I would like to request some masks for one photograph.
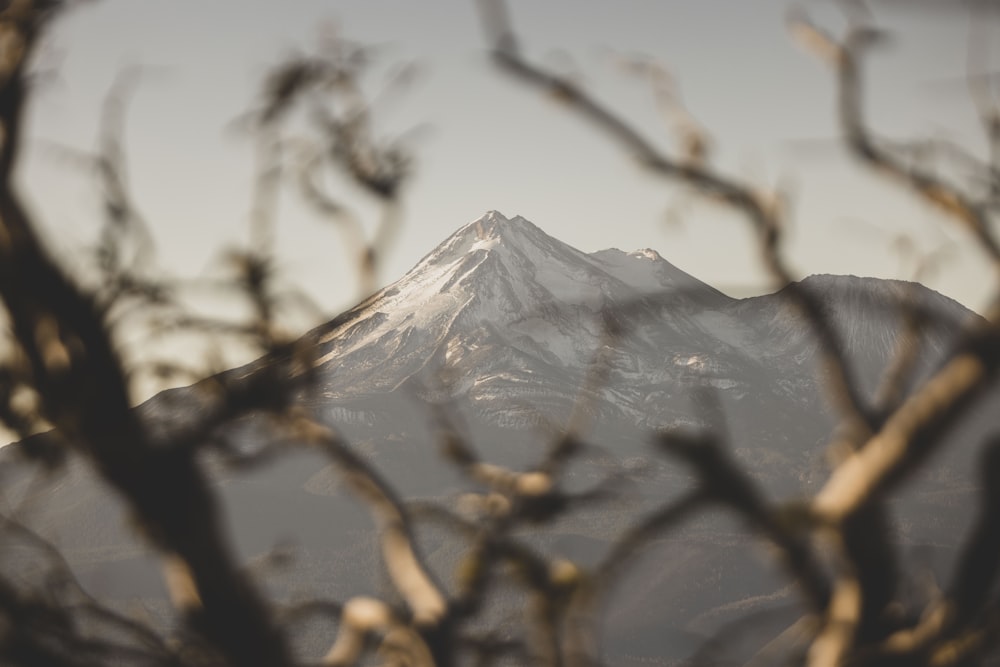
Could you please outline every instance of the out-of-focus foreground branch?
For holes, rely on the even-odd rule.
[[[7,4],[0,14],[4,57],[0,87],[0,291],[19,350],[27,360],[42,414],[58,431],[67,444],[83,453],[111,486],[123,496],[151,541],[161,550],[177,604],[192,618],[192,623],[231,665],[288,664],[287,649],[253,588],[237,568],[225,540],[214,496],[190,449],[153,449],[129,403],[125,375],[93,300],[73,283],[44,250],[18,195],[13,177],[19,154],[25,105],[29,90],[29,62],[40,35],[60,4],[26,0]],[[43,655],[58,638],[15,632],[9,635],[19,640],[37,638],[39,645],[24,648]],[[16,608],[4,607],[6,627],[33,622]]]
[[[812,325],[824,354],[832,396],[845,421],[830,443],[834,462],[828,481],[812,499],[792,507],[765,507],[747,500],[729,505],[752,521],[758,533],[777,544],[801,544],[805,554],[821,543],[834,555],[830,567],[816,575],[823,583],[809,585],[798,568],[791,567],[807,598],[819,603],[807,653],[809,664],[832,665],[886,660],[888,653],[911,664],[960,664],[984,650],[994,620],[984,599],[977,598],[970,611],[968,595],[951,594],[937,607],[912,612],[915,616],[899,617],[897,556],[885,532],[885,497],[947,441],[947,433],[972,406],[995,376],[1000,357],[1000,332],[995,307],[961,336],[948,361],[925,383],[891,402],[866,403],[846,361],[844,347],[816,300],[797,286],[781,255],[781,231],[786,225],[780,197],[726,177],[707,164],[703,150],[675,157],[665,154],[617,114],[574,83],[530,61],[520,48],[505,2],[488,0],[479,3],[495,63],[511,77],[550,95],[636,157],[642,166],[669,180],[688,185],[710,199],[723,202],[742,214],[758,233],[762,259],[780,285],[789,285],[789,297]],[[798,13],[789,21],[794,34],[833,66],[838,75],[841,120],[849,149],[861,160],[909,187],[915,194],[969,230],[995,265],[999,254],[993,230],[996,209],[992,187],[978,195],[967,193],[907,158],[906,147],[896,151],[871,136],[861,113],[859,59],[879,33],[853,19],[846,39],[839,44]],[[954,578],[965,583],[974,577],[991,582],[995,566],[983,567],[993,549],[980,536],[973,535]],[[748,479],[745,472],[702,469],[708,500],[724,501]],[[884,380],[886,387],[897,386],[913,361],[902,348]],[[703,444],[682,449],[704,465],[714,459],[714,449]],[[992,183],[994,164],[979,163],[976,182]],[[684,146],[707,144],[682,137]],[[699,132],[694,124],[685,124],[682,132]],[[919,635],[920,641],[902,639]]]
[[[546,551],[530,539],[596,503],[614,502],[625,482],[613,472],[583,490],[574,486],[571,467],[591,449],[578,425],[606,376],[598,353],[567,426],[524,470],[484,460],[445,403],[433,417],[440,433],[442,465],[451,465],[468,490],[453,503],[407,503],[377,468],[312,409],[322,401],[311,336],[298,340],[281,326],[283,297],[275,288],[275,201],[289,179],[315,208],[341,228],[365,294],[375,287],[378,262],[396,224],[412,161],[402,142],[381,140],[374,128],[373,105],[360,83],[370,52],[336,39],[313,54],[293,56],[274,68],[249,119],[259,157],[250,249],[229,253],[238,290],[250,306],[248,325],[178,314],[168,285],[139,280],[122,252],[122,239],[141,232],[124,176],[120,105],[109,104],[97,164],[108,215],[97,257],[103,283],[91,294],[48,254],[14,184],[33,47],[61,4],[19,0],[0,9],[0,289],[14,350],[0,368],[0,420],[25,435],[51,425],[56,435],[45,448],[23,450],[51,466],[68,450],[84,457],[124,501],[140,533],[155,548],[178,623],[166,636],[85,596],[56,548],[11,517],[0,516],[0,536],[26,543],[43,558],[52,586],[32,589],[0,577],[0,658],[13,664],[292,665],[291,625],[313,616],[336,619],[319,663],[426,665],[490,664],[595,665],[603,663],[602,616],[626,573],[650,543],[673,536],[695,516],[720,510],[734,516],[768,546],[799,594],[801,617],[756,656],[787,642],[790,656],[811,664],[966,664],[988,652],[1000,625],[995,591],[1000,545],[992,529],[999,513],[997,445],[985,448],[980,511],[945,591],[916,607],[906,596],[898,549],[890,538],[888,496],[924,465],[995,377],[1000,361],[997,309],[963,331],[945,364],[918,387],[906,384],[917,362],[912,346],[901,345],[874,399],[865,397],[837,328],[818,297],[795,281],[781,245],[789,214],[782,192],[764,192],[712,166],[706,133],[689,119],[678,125],[683,152],[672,156],[581,87],[531,61],[520,47],[503,2],[484,0],[480,6],[496,64],[517,81],[552,95],[656,174],[730,208],[752,225],[762,262],[809,325],[819,345],[829,396],[841,423],[828,437],[831,473],[813,497],[775,502],[731,454],[742,434],[722,432],[720,398],[707,389],[695,398],[710,429],[693,433],[674,428],[655,435],[658,452],[687,468],[694,484],[676,497],[658,498],[589,566]],[[382,591],[336,600],[273,601],[234,557],[204,454],[227,471],[241,472],[304,448],[328,458],[373,522],[386,581]],[[240,372],[214,374],[191,389],[203,403],[193,418],[165,425],[130,407],[128,365],[115,345],[113,325],[134,302],[136,309],[165,304],[171,326],[191,331],[225,331],[266,356]],[[835,66],[842,123],[851,152],[967,228],[997,266],[1000,256],[994,234],[996,192],[961,189],[911,160],[913,150],[874,138],[861,115],[860,57],[877,33],[856,23],[840,43],[797,14],[792,31]],[[433,569],[421,550],[420,531],[430,526],[444,530],[460,545],[459,565],[449,578]],[[370,229],[343,203],[328,179],[335,175],[377,202],[384,216]],[[252,450],[231,439],[240,419],[249,419],[263,444]],[[903,303],[904,330],[917,338],[926,313]],[[93,619],[121,642],[88,636],[82,618]],[[623,335],[608,310],[604,353]],[[972,161],[987,183],[995,182],[996,166]],[[23,409],[25,393],[32,395],[38,411]],[[330,332],[351,319],[350,311],[331,324]]]

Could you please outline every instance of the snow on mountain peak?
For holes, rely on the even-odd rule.
[[[327,399],[355,400],[357,394],[374,395],[408,387],[407,392],[438,392],[446,377],[449,396],[463,396],[475,406],[503,405],[498,420],[516,398],[568,410],[583,379],[599,356],[609,367],[606,409],[630,415],[629,419],[658,428],[672,408],[649,407],[674,400],[662,388],[672,382],[694,384],[707,382],[742,399],[754,383],[771,372],[757,360],[789,356],[798,368],[815,357],[810,330],[780,294],[737,302],[694,278],[648,248],[627,253],[614,248],[587,254],[554,239],[520,216],[509,218],[494,210],[457,230],[402,278],[346,314],[318,335],[317,365],[328,368]],[[887,322],[882,305],[870,306],[872,292],[892,289],[889,285],[864,279],[819,277],[806,280],[805,288],[824,287],[835,293],[831,315],[845,344],[867,369],[878,372],[895,349],[898,317]],[[778,392],[799,393],[807,378],[796,374],[797,379],[777,382]],[[942,331],[927,349],[938,352],[947,336]],[[615,341],[609,345],[609,323],[614,324]]]
[[[478,219],[463,226],[452,237],[466,237],[473,236],[479,240],[494,239],[502,239],[513,240],[526,237],[531,238],[548,237],[542,230],[520,215],[508,218],[498,211],[490,210]]]
[[[498,211],[492,210],[457,230],[398,281],[359,306],[359,311],[394,313],[384,324],[387,330],[404,319],[412,326],[442,317],[445,311],[452,313],[474,300],[489,310],[498,308],[506,313],[501,320],[517,319],[556,303],[571,307],[582,307],[596,314],[611,303],[627,304],[642,296],[671,294],[691,303],[704,301],[705,305],[729,298],[673,266],[650,248],[628,253],[615,249],[586,254],[552,237],[521,216],[508,218]]]
[[[642,258],[654,261],[663,260],[662,256],[655,250],[648,248],[643,248],[629,253],[629,257]]]
[[[499,212],[491,210],[478,219],[463,226],[419,262],[408,275],[414,274],[432,267],[438,267],[451,264],[478,250],[491,250],[499,245],[524,247],[535,245],[549,245],[550,238],[536,226],[520,216],[509,219]]]

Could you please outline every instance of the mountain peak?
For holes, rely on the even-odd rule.
[[[489,252],[499,248],[511,250],[515,248],[533,255],[537,254],[538,249],[544,249],[543,254],[557,247],[567,247],[549,236],[537,226],[521,216],[508,218],[498,211],[491,210],[482,216],[458,229],[439,246],[420,261],[411,273],[425,271],[434,267],[446,266],[464,260],[478,251]]]
[[[535,236],[545,233],[532,223],[520,215],[508,218],[496,210],[490,210],[480,218],[459,229],[454,236],[467,236],[473,233],[478,240],[497,239],[524,235]]]
[[[593,305],[606,297],[628,299],[643,295],[667,295],[716,304],[730,301],[726,296],[675,267],[654,250],[647,248],[629,252],[613,249],[584,253],[550,236],[533,223],[518,214],[510,219],[497,210],[490,210],[477,219],[461,227],[418,263],[391,291],[395,293],[405,285],[439,285],[438,289],[447,290],[458,281],[471,279],[473,275],[490,275],[493,281],[498,275],[521,276],[513,282],[527,284],[533,281],[558,298]]]

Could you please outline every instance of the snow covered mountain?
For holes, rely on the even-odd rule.
[[[644,421],[643,397],[626,385],[667,382],[672,366],[696,363],[697,351],[687,343],[706,333],[697,316],[708,305],[720,308],[732,300],[675,268],[651,250],[628,254],[613,250],[587,255],[556,241],[522,218],[507,219],[493,211],[455,233],[399,281],[371,298],[318,337],[327,398],[334,401],[406,388],[423,397],[442,390],[451,398],[462,397],[512,426],[531,418],[514,407],[518,401],[541,408],[547,418],[566,418],[594,363],[608,363],[622,382],[602,387],[601,409]],[[678,358],[662,359],[665,348]]]
[[[306,336],[315,349],[318,386],[300,397],[408,496],[441,496],[457,488],[457,476],[437,456],[441,427],[435,416],[445,411],[485,459],[521,466],[531,461],[567,427],[605,454],[572,472],[582,486],[601,478],[614,465],[638,466],[651,473],[639,487],[639,495],[650,503],[680,492],[691,480],[686,471],[654,457],[648,447],[651,432],[676,425],[724,430],[736,457],[771,494],[788,497],[816,487],[826,475],[822,446],[835,422],[824,395],[816,338],[782,293],[735,300],[683,272],[652,250],[581,252],[550,237],[522,217],[507,218],[494,211],[459,229],[399,280]],[[353,505],[329,501],[343,493],[329,467],[316,457],[301,457],[243,478],[218,477],[240,551],[249,559],[288,537],[301,546],[307,570],[276,586],[290,589],[323,582],[332,598],[355,594],[378,577],[369,527]],[[741,600],[788,601],[771,595],[780,584],[771,568],[747,560],[746,537],[731,525],[708,522],[687,532],[669,559],[646,564],[639,586],[627,590],[628,605],[609,618],[621,645],[641,655],[670,655],[681,657],[728,618]],[[866,391],[871,395],[902,340],[900,301],[910,299],[927,315],[920,328],[919,378],[942,361],[963,320],[976,316],[955,302],[916,284],[865,278],[814,275],[801,284],[820,298]],[[138,587],[147,597],[159,594],[147,581],[154,571],[124,528],[114,526],[121,512],[78,465],[48,499],[47,530],[55,532],[84,581],[126,597]],[[939,458],[914,488],[896,500],[899,541],[953,551],[968,516],[975,445],[994,421],[986,413],[972,416],[949,455]],[[545,547],[583,558],[599,551],[624,528],[621,510],[612,508],[549,533]],[[139,409],[166,431],[198,394],[182,388],[159,395]],[[443,570],[454,563],[443,537],[425,546]],[[258,432],[251,418],[237,434],[251,441]],[[267,362],[262,361],[231,372],[243,377]]]
[[[492,212],[456,231],[402,278],[312,334],[321,373],[315,408],[351,439],[365,442],[406,441],[395,447],[374,447],[389,467],[402,446],[432,452],[435,435],[427,419],[428,405],[448,404],[467,423],[471,433],[501,460],[524,462],[535,455],[547,436],[571,424],[596,442],[630,454],[645,451],[650,432],[679,423],[697,425],[707,420],[696,388],[717,392],[729,430],[740,435],[734,445],[749,467],[790,494],[825,470],[817,446],[832,425],[818,372],[818,348],[811,329],[781,293],[736,301],[683,272],[652,250],[581,252],[556,240],[525,219]],[[922,375],[938,364],[969,311],[939,294],[910,283],[850,277],[813,276],[802,285],[820,296],[866,390],[873,393],[889,360],[896,354],[901,328],[900,305],[904,296],[916,300],[929,315],[921,333]]]
[[[650,250],[627,254],[614,250],[587,255],[559,242],[519,216],[511,220],[492,212],[459,230],[399,281],[371,298],[349,314],[350,321],[335,327],[318,340],[322,348],[321,362],[335,360],[340,368],[329,383],[336,396],[387,389],[425,370],[436,370],[442,367],[467,368],[484,346],[505,346],[523,357],[523,363],[495,377],[478,378],[477,392],[498,380],[511,379],[534,364],[563,369],[582,369],[591,364],[607,338],[607,316],[628,318],[626,324],[644,317],[669,316],[666,328],[693,333],[701,328],[689,315],[708,304],[723,305],[731,300],[680,271]],[[361,372],[345,374],[343,367],[353,368],[354,357],[374,357],[386,362],[374,368],[360,362]],[[645,296],[670,294],[673,308],[665,309],[644,300]]]

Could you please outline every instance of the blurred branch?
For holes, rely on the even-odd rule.
[[[263,87],[259,109],[250,115],[251,126],[268,148],[258,158],[272,165],[266,173],[277,173],[282,145],[287,144],[295,150],[287,151],[287,159],[298,164],[289,170],[306,202],[341,229],[348,254],[354,261],[359,274],[361,297],[367,296],[377,288],[378,265],[399,229],[401,193],[412,172],[412,157],[400,140],[386,142],[375,136],[373,112],[377,97],[370,101],[362,89],[361,81],[372,62],[370,50],[333,35],[313,54],[294,54],[273,68]],[[379,205],[381,213],[372,233],[367,235],[359,218],[332,194],[321,178],[327,171],[344,175],[352,185]],[[286,141],[280,138],[292,123],[291,117],[298,110],[305,111],[305,124],[312,136]],[[412,68],[401,68],[394,76],[387,91],[410,80]]]
[[[54,545],[20,522],[0,513],[0,529],[7,545],[21,540],[39,553],[50,568],[45,576],[47,592],[58,599],[53,600],[73,621],[70,626],[79,626],[81,618],[95,620],[135,640],[136,644],[144,649],[140,652],[135,646],[89,639],[74,632],[68,633],[61,641],[66,642],[68,651],[85,653],[101,648],[99,652],[123,659],[130,654],[141,656],[150,662],[168,663],[172,661],[172,652],[163,639],[144,624],[124,616],[102,605],[81,586],[61,551]],[[15,625],[23,623],[28,627],[31,623],[30,618],[19,617],[13,609],[6,609],[12,615],[7,620]],[[43,624],[33,629],[24,628],[25,634],[46,633],[47,625]],[[12,587],[9,593],[12,597],[17,595]],[[0,653],[6,653],[5,648],[0,648]],[[38,600],[39,605],[48,603]],[[0,646],[5,643],[0,639]]]
[[[41,398],[43,414],[85,453],[103,477],[123,496],[153,541],[164,553],[183,562],[203,604],[195,619],[196,625],[233,665],[269,664],[280,665],[289,663],[283,637],[275,631],[260,600],[236,569],[224,540],[215,503],[202,472],[187,452],[156,453],[149,448],[140,422],[130,409],[124,373],[92,298],[80,291],[45,252],[15,189],[13,174],[22,137],[21,124],[28,91],[28,63],[42,26],[51,18],[51,5],[24,0],[7,5],[0,13],[6,58],[0,76],[0,294],[8,311],[15,336],[30,365],[34,384]],[[173,492],[184,488],[183,496]]]
[[[575,84],[526,60],[519,50],[503,0],[480,0],[479,7],[491,45],[493,59],[502,70],[528,85],[548,93],[592,123],[597,130],[619,144],[637,159],[640,165],[661,176],[690,186],[711,200],[723,203],[745,217],[756,232],[764,265],[779,284],[786,287],[790,300],[806,318],[818,339],[824,362],[824,370],[830,377],[829,388],[831,397],[846,419],[855,423],[862,434],[875,428],[874,417],[858,391],[857,384],[845,359],[843,345],[831,327],[817,299],[799,286],[783,259],[780,250],[785,211],[780,196],[769,195],[722,176],[697,160],[688,158],[677,160],[663,153],[618,115],[601,104]]]
[[[813,500],[812,510],[819,519],[835,526],[880,498],[931,453],[941,442],[944,432],[970,410],[990,379],[995,376],[1000,360],[999,332],[996,324],[991,323],[1000,313],[987,313],[987,320],[970,333],[949,360],[937,373],[906,399],[862,449],[853,453],[832,472],[830,478]]]
[[[389,607],[379,600],[360,598],[345,604],[341,633],[325,658],[325,664],[336,665],[352,664],[358,658],[363,635],[377,628],[384,630],[383,647],[393,648],[389,637],[405,645],[405,651],[420,664],[427,664],[423,651],[428,650],[438,659],[450,652],[449,604],[442,591],[420,559],[405,508],[393,489],[331,430],[299,409],[290,412],[290,437],[320,449],[335,462],[357,496],[362,500],[374,519],[380,539],[382,556],[395,590],[402,596],[412,616],[413,630],[401,621],[395,621]]]
[[[925,201],[966,227],[989,257],[995,270],[1000,270],[1000,247],[990,226],[989,204],[966,193],[936,177],[915,162],[908,164],[888,150],[887,145],[874,137],[864,122],[862,107],[862,89],[859,62],[869,49],[881,39],[881,33],[867,25],[853,21],[843,41],[838,42],[814,24],[802,12],[793,12],[789,18],[789,28],[799,42],[833,67],[837,75],[840,121],[848,147],[853,155],[879,172],[903,184]]]
[[[663,433],[658,443],[666,452],[683,460],[694,468],[705,500],[720,503],[734,512],[779,549],[785,565],[801,588],[803,595],[811,608],[818,611],[826,610],[831,594],[827,577],[808,541],[802,537],[807,526],[805,517],[793,507],[786,511],[769,506],[748,475],[737,466],[713,439],[702,437],[689,438],[679,433]]]

